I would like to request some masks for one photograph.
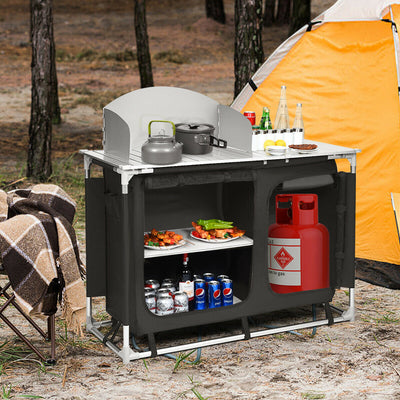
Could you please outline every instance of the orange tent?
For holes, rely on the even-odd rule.
[[[297,102],[302,103],[306,139],[308,139],[361,149],[357,157],[356,226],[356,257],[400,265],[400,247],[391,199],[391,192],[400,192],[400,112],[399,89],[399,40],[396,25],[400,28],[400,1],[368,0],[340,0],[328,10],[288,39],[269,57],[234,101],[232,107],[241,112],[255,110],[259,122],[263,106],[268,106],[273,117],[279,101],[281,85],[286,85],[290,118],[293,122]],[[344,164],[339,164],[340,169],[348,168]]]

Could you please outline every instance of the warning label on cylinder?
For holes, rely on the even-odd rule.
[[[301,286],[301,260],[300,256],[301,248],[301,242],[300,238],[291,239],[285,238],[272,238],[268,237],[268,259],[269,283],[286,286]]]

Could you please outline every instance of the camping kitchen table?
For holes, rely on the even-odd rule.
[[[240,113],[223,108],[231,118],[225,119],[232,128],[224,129],[224,115],[218,115],[219,136],[228,140],[228,149],[214,148],[212,152],[204,155],[183,155],[182,160],[174,165],[152,165],[141,162],[140,146],[130,144],[135,120],[125,126],[121,121],[132,117],[131,106],[140,107],[144,102],[142,93],[159,94],[151,97],[156,100],[164,94],[163,90],[170,96],[172,90],[176,100],[180,98],[181,92],[174,89],[158,89],[152,88],[134,92],[132,96],[117,98],[118,107],[106,106],[104,150],[83,150],[86,179],[87,312],[87,329],[100,339],[126,363],[133,360],[246,339],[302,328],[307,328],[354,320],[354,258],[356,149],[315,142],[319,147],[314,152],[305,155],[289,149],[284,155],[272,156],[265,152],[237,148],[242,145],[233,136],[245,135],[241,118],[247,121]],[[275,195],[284,193],[314,193],[318,195],[319,221],[327,227],[329,232],[330,288],[282,294],[274,292],[269,285],[267,261],[268,227],[275,222]],[[160,280],[173,277],[181,270],[183,253],[188,253],[191,270],[196,273],[212,272],[216,275],[227,274],[233,281],[235,303],[231,306],[158,316],[149,311],[145,303],[143,288],[145,280],[152,278]],[[223,323],[237,319],[241,325],[240,333],[166,347],[158,346],[155,334],[187,328]],[[248,326],[249,317],[312,304],[324,304],[325,318],[281,327],[255,330]],[[221,244],[205,243],[189,237],[191,222],[201,218],[218,218],[231,221],[246,232],[244,237]],[[152,229],[178,231],[185,237],[186,245],[169,250],[147,250],[143,244],[143,233]],[[92,297],[105,296],[106,310],[112,317],[111,321],[95,321],[92,315]],[[349,288],[349,304],[347,310],[339,310],[330,304],[336,288]],[[140,351],[129,346],[132,333],[136,337],[142,336],[147,339],[149,350]],[[338,172],[335,159],[348,159],[350,172]],[[113,343],[115,329],[122,324],[122,348]],[[113,130],[106,114],[111,109],[120,113]],[[157,110],[157,101],[152,100],[153,114],[165,114],[165,102]],[[195,94],[196,116],[203,110],[200,104],[204,99]],[[113,141],[115,132],[122,136],[124,129],[127,137]],[[101,328],[112,323],[112,327],[104,335]],[[129,103],[124,114],[122,101]],[[99,173],[91,175],[95,166]],[[183,97],[193,94],[183,91]],[[133,101],[139,91],[139,101]],[[177,101],[182,108],[187,103]]]

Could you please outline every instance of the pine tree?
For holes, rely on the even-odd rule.
[[[206,0],[205,4],[206,10],[206,14],[207,18],[210,18],[220,23],[225,24],[226,20],[224,9],[224,5],[223,0]]]
[[[262,0],[235,0],[235,42],[234,63],[235,79],[234,96],[237,96],[248,81],[261,65],[264,60],[264,55],[262,43]]]
[[[290,22],[289,33],[289,37],[299,29],[310,22],[311,16],[311,0],[293,0],[292,14]]]
[[[264,10],[263,19],[263,24],[266,28],[270,26],[274,23],[275,19],[275,0],[265,0]]]
[[[140,76],[141,86],[142,88],[154,86],[151,60],[147,30],[145,0],[134,0],[134,21],[136,38],[137,56]]]
[[[55,52],[53,28],[52,0],[30,0],[31,18],[31,32],[32,54],[31,71],[32,75],[31,114],[29,129],[29,142],[27,166],[27,176],[39,181],[46,181],[50,176],[52,172],[51,153],[52,131],[52,121],[54,105],[54,97],[57,92],[53,86],[57,84],[55,68]]]
[[[287,24],[290,22],[290,5],[291,1],[289,0],[279,0],[276,18],[276,22],[278,25],[282,25]]]

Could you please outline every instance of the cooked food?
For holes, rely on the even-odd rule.
[[[216,229],[232,228],[233,226],[233,222],[230,222],[217,219],[213,219],[207,220],[199,219],[195,222],[199,225],[202,226],[205,230]]]
[[[158,246],[158,247],[175,245],[179,243],[183,238],[183,236],[175,233],[174,231],[158,231],[153,228],[151,232],[144,235],[144,245],[149,246]]]
[[[243,236],[245,234],[245,230],[242,230],[232,225],[234,223],[225,221],[217,220],[199,220],[191,223],[195,230],[191,232],[193,236],[199,238],[208,240],[215,239],[225,239]]]
[[[317,148],[318,146],[315,144],[300,144],[298,145],[289,145],[289,149],[290,148],[298,150],[312,150]]]

